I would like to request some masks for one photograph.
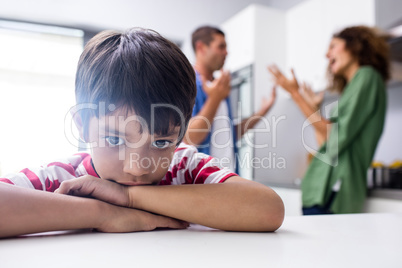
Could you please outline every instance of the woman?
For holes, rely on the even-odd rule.
[[[366,175],[383,129],[386,107],[386,88],[385,83],[390,75],[388,55],[389,48],[384,38],[377,35],[374,29],[363,26],[347,27],[333,36],[326,56],[328,60],[328,68],[332,88],[341,94],[339,101],[332,111],[328,120],[323,120],[312,103],[303,98],[299,89],[299,85],[292,70],[292,78],[288,79],[274,66],[268,67],[278,85],[288,91],[305,116],[309,119],[315,129],[318,140],[324,142],[311,162],[302,182],[303,215],[339,213],[353,213],[361,211],[366,197]]]

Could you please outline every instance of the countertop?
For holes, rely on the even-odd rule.
[[[159,267],[232,267],[318,267],[322,268],[335,267],[402,267],[402,259],[400,255],[402,244],[402,214],[356,214],[348,215],[300,216],[287,217],[280,229],[272,233],[226,232],[192,224],[187,230],[159,230],[148,232],[117,234],[98,233],[87,230],[49,233],[0,240],[0,268],[23,267],[67,267],[72,268],[87,267]]]

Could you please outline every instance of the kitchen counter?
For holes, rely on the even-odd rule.
[[[119,234],[109,234],[86,231],[64,232],[20,237],[0,240],[0,267],[42,267],[74,268],[85,267],[141,267],[181,267],[192,268],[203,267],[309,267],[329,268],[334,267],[401,267],[402,263],[400,252],[402,245],[402,213],[372,214],[301,216],[287,217],[280,229],[273,233],[256,233],[226,232],[195,225],[185,230],[159,230],[155,231]]]
[[[402,200],[402,189],[389,189],[383,188],[385,189],[372,189],[368,190],[368,196],[371,197],[375,197],[389,199],[398,200]]]
[[[382,188],[374,188],[372,189],[367,189],[369,198],[372,197],[388,199],[395,200],[402,200],[402,189]],[[261,183],[270,187],[274,187],[287,189],[291,189],[300,190],[300,185],[295,183],[289,184],[291,183],[269,183],[262,181],[256,181]]]

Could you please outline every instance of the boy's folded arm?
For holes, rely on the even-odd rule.
[[[99,203],[94,200],[86,200],[82,198],[68,196],[56,195],[52,193],[23,188],[2,183],[0,183],[0,217],[5,220],[0,221],[0,237],[6,237],[32,233],[50,231],[74,229],[83,229],[96,227],[97,223],[95,220],[100,208]]]
[[[284,209],[282,200],[273,190],[264,185],[235,176],[231,176],[225,183],[213,184],[174,185],[164,186],[136,186],[126,187],[113,182],[92,177],[63,182],[58,191],[59,193],[83,196],[90,196],[94,198],[121,206],[127,206],[174,218],[223,230],[240,231],[273,231],[281,226],[284,215]]]
[[[186,223],[162,216],[155,215],[139,210],[121,207],[109,204],[98,200],[57,194],[18,187],[6,184],[0,182],[0,219],[0,237],[8,237],[40,232],[65,230],[80,229],[95,229],[106,232],[126,232],[150,230],[160,227],[179,228],[183,228],[187,227]]]
[[[235,176],[230,178],[224,183],[212,184],[178,185],[151,187],[153,186],[137,186],[129,187],[130,202],[130,206],[136,208],[198,224],[227,231],[274,231],[280,227],[284,218],[284,206],[282,200],[272,189],[259,183]]]

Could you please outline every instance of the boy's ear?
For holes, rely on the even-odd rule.
[[[80,115],[77,110],[73,108],[73,109],[70,110],[71,115],[77,128],[79,132],[80,139],[83,141],[85,141],[84,132],[84,130],[81,116]]]

